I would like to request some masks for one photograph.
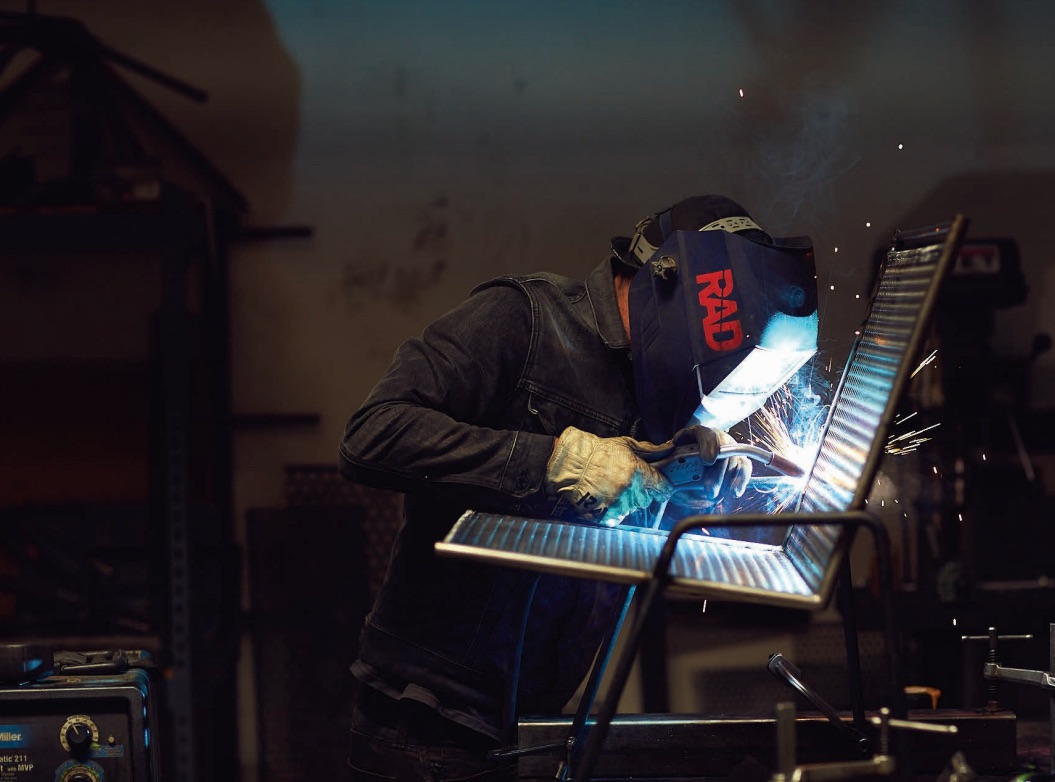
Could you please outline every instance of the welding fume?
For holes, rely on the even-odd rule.
[[[354,780],[397,774],[399,779],[432,779],[439,761],[450,776],[494,772],[493,749],[515,742],[516,713],[557,714],[574,695],[621,610],[625,595],[613,584],[437,557],[435,545],[468,510],[586,525],[650,525],[663,513],[708,513],[745,494],[756,470],[797,475],[811,466],[727,429],[758,411],[817,351],[817,297],[812,243],[806,238],[780,239],[766,234],[743,206],[722,195],[689,197],[638,222],[634,230],[603,244],[605,258],[582,280],[547,271],[501,277],[479,284],[463,302],[398,347],[391,365],[347,423],[339,448],[341,472],[349,480],[404,493],[404,522],[395,540],[384,582],[365,622],[352,671],[357,681],[348,763]]]

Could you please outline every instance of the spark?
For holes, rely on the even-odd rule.
[[[911,374],[910,377],[914,377],[922,368],[931,363],[935,360],[936,356],[937,350],[935,349],[923,360]]]
[[[923,443],[927,442],[932,438],[917,438],[902,446],[892,446],[888,444],[885,449],[885,454],[896,455],[904,455],[916,451]]]
[[[920,434],[924,432],[929,431],[941,425],[941,422],[939,422],[919,430],[913,430],[904,434],[893,437],[888,441],[892,443],[903,440],[911,436]]]
[[[888,454],[897,455],[902,455],[916,451],[922,444],[933,439],[922,435],[940,426],[940,422],[919,429],[912,429],[905,432],[888,436],[884,451]],[[899,427],[917,415],[919,411],[914,411],[895,419],[894,426]],[[937,471],[935,466],[935,475]]]
[[[957,619],[953,617],[952,622],[953,626],[957,626]]]
[[[836,286],[832,285],[830,286],[830,290],[834,291]]]
[[[807,387],[793,387],[786,383],[752,418],[752,436],[761,446],[784,456],[804,468],[808,474],[817,456],[826,408],[817,394]],[[780,476],[765,483],[764,489],[761,482],[755,484],[758,493],[765,496],[767,512],[779,513],[797,499],[806,479]]]
[[[903,144],[899,143],[898,145],[898,149],[901,150],[903,149]]]
[[[871,222],[869,221],[868,220],[865,224],[866,227],[869,228],[871,227]]]
[[[911,430],[902,434],[889,437],[885,447],[885,453],[899,455],[915,451],[923,443],[933,439],[929,437],[920,437],[923,433],[938,427],[942,424],[939,422],[930,426],[917,430]]]
[[[705,613],[707,609],[707,600],[704,600],[702,605],[702,609],[701,613]]]
[[[836,254],[839,250],[838,246],[835,246],[833,251],[834,251]]]
[[[744,92],[742,88],[740,88],[739,91],[739,97],[743,98],[744,96]]]

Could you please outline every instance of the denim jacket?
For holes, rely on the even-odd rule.
[[[531,605],[520,667],[519,701],[521,713],[557,714],[579,686],[619,606],[619,589],[611,585],[437,556],[433,548],[466,508],[549,518],[557,500],[545,491],[544,474],[555,439],[568,425],[603,436],[634,435],[638,424],[628,343],[615,298],[612,260],[605,260],[583,281],[548,273],[495,279],[474,289],[466,301],[399,348],[389,369],[348,423],[340,447],[341,472],[348,479],[405,493],[404,522],[395,542],[387,575],[365,624],[353,673],[363,682],[393,697],[419,700],[453,721],[501,739],[503,704],[531,582],[540,578]]]

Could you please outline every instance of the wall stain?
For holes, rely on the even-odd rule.
[[[342,271],[342,287],[348,307],[355,311],[368,301],[382,300],[400,308],[413,308],[421,303],[426,293],[443,279],[448,268],[450,232],[449,199],[441,193],[419,211],[416,230],[411,237],[406,260],[371,256],[356,258],[344,265]]]

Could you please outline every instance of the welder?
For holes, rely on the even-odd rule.
[[[434,545],[466,509],[601,525],[623,524],[675,501],[704,513],[726,498],[742,495],[752,474],[751,462],[739,455],[721,459],[720,448],[735,441],[723,430],[755,410],[816,350],[816,294],[809,240],[770,238],[733,199],[714,195],[688,198],[639,222],[632,236],[612,239],[608,256],[582,281],[547,272],[499,278],[476,287],[464,302],[399,347],[389,368],[347,424],[338,454],[345,478],[404,493],[404,522],[396,538],[385,579],[362,631],[353,671],[358,687],[351,720],[350,779],[509,779],[512,770],[497,768],[486,755],[509,738],[509,715],[502,712],[513,682],[520,713],[558,714],[576,691],[621,604],[621,588],[609,584],[436,557]],[[678,445],[698,448],[701,469],[691,488],[677,490],[655,465]]]

